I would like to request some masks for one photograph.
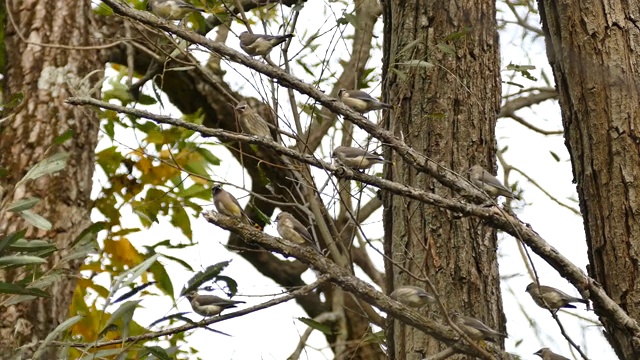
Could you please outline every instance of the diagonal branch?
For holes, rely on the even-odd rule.
[[[450,199],[402,184],[362,173],[344,167],[326,163],[310,155],[302,154],[267,139],[208,128],[168,117],[155,115],[145,111],[123,107],[88,98],[70,98],[66,102],[76,105],[93,105],[136,116],[151,119],[158,122],[182,127],[225,140],[239,141],[248,144],[254,144],[272,149],[277,153],[325,170],[338,178],[353,179],[424,203],[446,209],[458,214],[477,217],[485,221],[490,225],[507,233],[523,242],[568,280],[582,293],[587,289],[590,294],[590,299],[599,305],[604,314],[619,326],[626,329],[634,336],[640,338],[640,328],[635,320],[627,315],[625,311],[607,295],[601,285],[587,275],[538,235],[528,224],[523,222],[513,215],[494,207],[488,208]],[[442,180],[445,176],[451,176],[452,189],[459,189],[469,194],[473,200],[481,200],[485,197],[463,177],[454,177],[449,169],[441,172],[434,172],[433,176]],[[409,148],[405,143],[396,145],[399,149]],[[416,150],[410,149],[405,154],[413,154]],[[344,107],[341,103],[338,108],[344,111]],[[441,182],[447,186],[449,180]]]
[[[236,233],[254,242],[271,251],[277,252],[283,255],[295,257],[325,275],[329,276],[331,281],[346,291],[350,292],[373,306],[404,323],[414,327],[453,347],[459,352],[487,359],[493,359],[493,357],[484,355],[473,348],[459,341],[452,329],[424,316],[413,309],[391,299],[384,294],[376,290],[369,284],[360,279],[308,247],[302,247],[268,235],[260,232],[236,219],[213,212],[207,212],[202,215],[209,222],[222,228]],[[497,359],[513,359],[510,355],[495,346],[490,346],[486,349]]]
[[[329,276],[320,276],[316,281],[308,285],[306,285],[283,296],[263,303],[258,305],[223,315],[217,316],[200,322],[196,324],[190,324],[176,327],[164,330],[126,338],[108,341],[93,343],[81,343],[53,342],[57,345],[89,349],[117,345],[121,345],[124,343],[134,343],[147,340],[155,339],[164,336],[173,335],[179,333],[206,326],[233,318],[242,316],[286,302],[299,296],[303,296],[308,294],[321,285],[328,281]]]

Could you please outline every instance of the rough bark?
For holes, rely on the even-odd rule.
[[[500,98],[499,47],[495,16],[495,2],[490,0],[450,2],[388,0],[384,5],[385,35],[384,63],[387,101],[397,106],[387,119],[388,128],[414,148],[423,150],[427,156],[449,168],[460,173],[477,163],[494,170],[496,145],[494,131]],[[426,283],[413,277],[431,280],[448,309],[479,318],[488,325],[500,330],[505,331],[505,319],[502,309],[496,254],[496,232],[475,218],[456,219],[448,211],[396,196],[386,196],[384,213],[387,292],[404,283],[429,288]],[[415,359],[420,354],[432,355],[444,348],[442,344],[417,330],[395,321],[388,324],[387,335],[390,356],[395,359]],[[451,198],[457,195],[434,179],[405,165],[401,158],[394,157],[394,165],[386,168],[386,178],[417,187]],[[414,65],[397,65],[407,62]]]
[[[2,141],[2,145],[11,149],[12,153],[5,150],[2,164],[16,177],[5,179],[6,183],[14,182],[34,163],[41,159],[42,153],[33,150],[50,145],[55,137],[71,127],[77,136],[62,147],[73,154],[70,164],[72,171],[46,181],[55,181],[56,188],[52,190],[39,183],[37,188],[26,193],[45,198],[48,193],[51,197],[39,212],[53,221],[57,231],[65,235],[66,240],[73,240],[75,232],[84,228],[81,217],[88,221],[89,195],[98,120],[90,108],[77,108],[70,111],[62,102],[69,94],[68,77],[81,78],[89,71],[103,68],[107,61],[127,66],[127,45],[123,45],[79,52],[53,47],[27,46],[12,32],[13,39],[8,36],[6,48],[11,51],[10,68],[6,79],[15,85],[7,84],[6,98],[17,92],[23,91],[30,96],[24,109],[25,115],[16,117],[4,135],[12,141]],[[23,32],[45,43],[80,45],[91,45],[87,39],[106,39],[103,44],[115,39],[129,38],[122,23],[129,20],[116,17],[92,17],[89,1],[84,0],[63,2],[41,2],[35,8],[36,1],[10,6]],[[207,126],[237,131],[232,103],[243,98],[224,83],[221,73],[203,74],[200,68],[195,70],[164,72],[158,82],[173,104],[186,114],[201,108],[205,116],[204,122]],[[228,143],[228,147],[245,167],[252,178],[252,191],[280,202],[305,202],[295,198],[296,175],[291,170],[291,163],[276,154],[236,143]],[[75,281],[60,285],[60,303],[48,304],[39,302],[37,310],[30,313],[39,319],[30,324],[44,327],[36,336],[33,330],[17,339],[4,335],[2,344],[13,347],[38,339],[65,318]],[[263,250],[258,252],[249,250],[240,253],[265,275],[287,288],[305,285],[299,275],[307,268],[298,262],[283,261]],[[361,344],[361,340],[370,334],[369,320],[351,300],[347,298],[348,345],[344,357],[369,359],[382,356],[380,348],[374,343]],[[55,70],[69,62],[63,73],[64,84],[52,82],[52,88],[22,90],[28,86],[35,87],[41,70],[51,65]],[[318,293],[296,299],[310,317],[314,317],[327,309],[332,300],[322,302]],[[157,37],[133,23],[134,38],[149,48],[156,49]],[[149,55],[136,49],[133,57],[135,70],[143,74],[151,63]],[[264,214],[271,215],[276,206],[255,198],[253,202]],[[58,212],[45,210],[59,206],[73,216],[66,216],[64,225],[56,221]],[[48,122],[35,126],[36,110],[49,110]],[[240,238],[232,235],[229,244],[232,249],[251,248]],[[2,324],[9,330],[18,318],[8,311]],[[277,185],[275,198],[266,187],[265,178]],[[40,234],[40,237],[57,239],[57,234]],[[19,158],[21,162],[12,167],[5,164]],[[249,215],[256,220],[261,219],[249,208]],[[266,107],[261,110],[266,118],[271,116]],[[71,274],[77,274],[77,263],[72,265]],[[31,77],[26,80],[17,75],[26,74]],[[328,336],[329,342],[334,345],[334,336]],[[52,8],[60,16],[51,17]],[[26,57],[33,52],[39,55],[32,58]],[[327,221],[332,221],[324,209]],[[10,230],[6,222],[3,230]],[[84,166],[90,166],[90,171],[85,171]],[[21,61],[21,56],[31,61]],[[299,164],[305,172],[306,165]],[[93,136],[91,141],[84,136]],[[285,210],[296,212],[294,208]]]
[[[570,154],[584,221],[589,261],[589,275],[601,283],[609,296],[633,318],[640,319],[640,255],[638,249],[640,242],[640,222],[637,217],[640,207],[640,147],[640,81],[640,1],[616,1],[564,2],[540,0],[539,5],[547,46],[547,54],[552,67],[559,96],[565,134],[565,142]],[[607,338],[621,359],[640,359],[640,339],[635,339],[624,329],[616,328],[612,322],[601,316]],[[594,307],[597,314],[602,304],[594,302]]]
[[[58,249],[64,249],[90,222],[92,178],[94,167],[94,157],[99,123],[96,110],[73,107],[65,104],[64,100],[78,90],[87,91],[94,85],[87,80],[81,81],[90,71],[105,68],[93,51],[84,51],[54,46],[43,46],[35,43],[74,46],[91,46],[94,38],[91,3],[84,0],[30,0],[10,0],[5,5],[13,20],[6,23],[5,44],[7,51],[7,63],[4,81],[4,99],[10,99],[18,93],[24,94],[24,103],[13,109],[5,109],[3,116],[13,115],[2,126],[0,134],[0,166],[7,170],[7,176],[0,179],[2,186],[9,189],[37,162],[58,151],[65,151],[71,154],[67,168],[57,175],[44,177],[12,192],[10,201],[30,196],[40,197],[43,201],[33,210],[53,223],[53,230],[45,231],[30,227],[18,215],[6,214],[0,220],[0,233],[8,233],[28,226],[27,239],[43,239],[55,243]],[[8,358],[17,347],[29,344],[34,345],[65,319],[76,283],[75,276],[69,276],[54,283],[49,289],[52,297],[0,308],[0,358]],[[0,273],[1,281],[18,281],[21,275],[18,271],[5,270]],[[42,270],[57,265],[65,250],[54,252]],[[55,145],[54,139],[71,129],[74,136],[61,145]],[[62,265],[69,269],[69,275],[77,274],[82,259]],[[28,358],[33,348],[24,350],[23,358]],[[28,45],[21,36],[32,42]]]

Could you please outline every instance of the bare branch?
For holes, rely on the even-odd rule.
[[[469,346],[458,341],[452,329],[432,320],[396,301],[391,299],[368,284],[334,263],[309,247],[303,247],[285,240],[262,233],[237,219],[228,217],[214,212],[206,212],[202,214],[206,220],[213,224],[246,238],[248,242],[255,243],[269,250],[288,256],[292,256],[309,265],[313,268],[330,277],[331,281],[344,290],[355,294],[359,299],[363,300],[391,316],[430,335],[454,348],[459,352],[481,357],[487,359],[513,359],[510,355],[494,346],[489,345],[487,349],[493,356],[486,356]]]
[[[286,360],[298,360],[302,352],[305,347],[309,337],[315,329],[309,326],[304,332],[300,338],[299,342],[294,351]],[[319,323],[332,322],[336,322],[339,316],[339,314],[332,312],[327,312],[321,314],[313,319],[315,321]]]
[[[490,225],[507,233],[522,241],[567,279],[582,293],[589,290],[591,300],[598,304],[603,314],[635,336],[640,338],[640,327],[635,320],[628,316],[624,310],[608,296],[600,284],[593,280],[550,245],[526,224],[513,215],[494,207],[486,208],[450,199],[428,192],[384,179],[372,176],[321,161],[310,155],[304,155],[267,139],[233,133],[217,129],[212,129],[164,116],[155,115],[145,111],[123,107],[89,98],[69,98],[66,102],[76,105],[93,105],[140,117],[151,119],[158,122],[182,127],[226,140],[231,140],[260,145],[297,160],[325,170],[340,178],[352,179],[431,205],[440,207],[465,216],[474,216],[484,220]],[[482,201],[484,195],[472,187],[467,180],[444,168],[430,161],[398,139],[384,131],[371,126],[371,131],[393,142],[393,148],[405,155],[407,159],[420,168],[426,170],[445,185],[457,191],[463,191],[473,199]],[[340,103],[326,103],[353,118],[368,128],[369,124]],[[420,164],[417,159],[426,159]],[[324,99],[324,95],[313,93]]]
[[[242,316],[286,302],[299,296],[303,296],[311,292],[319,286],[328,281],[329,276],[320,276],[316,281],[311,284],[304,286],[281,297],[265,302],[261,304],[227,314],[214,317],[201,321],[196,324],[189,324],[164,330],[126,338],[102,342],[90,343],[53,342],[61,346],[68,346],[76,348],[82,348],[89,349],[115,345],[121,345],[124,343],[132,343],[154,339],[161,337],[175,334],[206,326],[229,319]]]

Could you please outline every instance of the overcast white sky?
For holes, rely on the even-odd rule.
[[[213,327],[234,336],[227,337],[199,329],[188,336],[189,346],[198,349],[202,359],[285,359],[292,353],[305,326],[295,318],[307,316],[293,301],[218,324]],[[538,359],[532,354],[544,345],[570,358],[574,357],[547,311],[537,307],[523,290],[530,281],[514,239],[503,236],[499,244],[500,268],[508,334],[507,350],[518,354],[524,359]],[[507,161],[525,171],[555,196],[569,204],[568,198],[577,199],[567,152],[562,136],[551,137],[539,135],[508,119],[498,121],[497,134],[500,148],[509,146],[504,156]],[[183,259],[198,270],[221,261],[233,260],[223,274],[233,277],[239,283],[239,295],[234,299],[246,301],[248,306],[269,300],[281,293],[282,289],[256,272],[247,262],[223,248],[229,234],[200,218],[192,221],[195,246],[170,253]],[[584,269],[587,263],[586,248],[582,219],[552,202],[525,180],[513,175],[511,181],[518,181],[527,203],[519,213],[521,219],[531,224],[535,230],[575,264]],[[301,43],[318,27],[328,31],[325,45],[310,55],[318,60],[324,59],[326,50],[335,48],[330,61],[333,71],[341,71],[337,60],[347,58],[348,42],[341,40],[339,32],[333,26],[345,8],[335,3],[307,2],[298,22],[297,36],[292,45],[292,54],[302,47]],[[521,31],[512,26],[501,32],[503,70],[508,63],[536,65],[538,69],[531,73],[540,78],[541,66],[551,76],[544,50],[543,40],[520,47]],[[598,326],[591,326],[582,331],[585,322],[577,317],[597,318],[580,307],[573,311],[578,317],[562,313],[560,317],[567,331],[592,359],[616,358]],[[161,296],[155,297],[147,296],[140,304],[144,307],[136,312],[135,319],[143,325],[174,312],[191,310],[186,298],[179,300],[178,309],[173,309],[169,298]],[[213,169],[212,179],[244,185],[249,190],[251,181],[222,146],[209,148],[222,159],[222,165]],[[165,239],[183,243],[188,241],[166,221],[161,222],[129,238],[139,249]],[[549,130],[562,128],[557,103],[548,102],[519,113],[537,126]],[[259,96],[255,89],[247,84],[247,80],[268,88],[266,80],[259,81],[258,75],[238,65],[222,64],[227,71],[226,80],[245,95]],[[556,286],[571,294],[578,294],[573,288],[543,261],[533,254],[534,262],[543,284]],[[332,358],[323,337],[315,333],[301,359],[321,359]],[[177,296],[183,285],[193,275],[178,264],[161,259],[172,279]],[[365,229],[370,238],[380,238],[382,213],[378,211],[367,222]],[[122,216],[131,228],[139,225],[130,207],[124,207]],[[118,140],[137,148],[136,138],[121,131]],[[379,69],[381,65],[381,52],[376,50],[369,65]],[[225,187],[245,205],[246,193],[241,190]],[[154,109],[155,112],[180,116],[176,109]],[[299,68],[294,68],[294,73],[308,81],[314,80]],[[333,145],[326,140],[323,153],[317,152],[317,156],[326,156]],[[535,86],[533,82],[518,77],[518,82],[528,87]],[[96,185],[106,182],[101,173],[96,171]],[[289,107],[279,109],[279,115],[289,118]],[[228,44],[237,49],[237,39],[231,34]],[[324,174],[315,171],[317,182],[324,183]],[[381,44],[382,24],[380,20],[376,30]],[[274,225],[264,229],[268,234],[276,234]],[[107,141],[101,141],[99,149],[114,145]],[[307,272],[304,277],[310,282],[314,279],[313,273]],[[502,92],[511,93],[516,90],[505,85]],[[380,257],[373,255],[381,270],[383,265]],[[562,161],[555,161],[549,151],[559,155]],[[332,15],[324,7],[330,5],[334,7]],[[277,60],[279,53],[276,49],[271,57]],[[209,210],[214,207],[208,202],[204,208]],[[191,319],[200,320],[200,316],[192,314]],[[372,93],[379,96],[379,85]],[[287,98],[281,88],[280,99]],[[512,74],[504,69],[504,76]],[[537,86],[546,86],[541,80]],[[530,318],[524,316],[523,307]]]

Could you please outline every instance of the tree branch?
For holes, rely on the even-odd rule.
[[[154,339],[164,336],[171,335],[206,326],[229,319],[242,316],[286,302],[299,296],[303,296],[308,294],[316,288],[329,280],[329,276],[322,275],[312,284],[306,285],[281,297],[265,302],[261,304],[227,314],[214,317],[201,321],[196,324],[190,324],[159,331],[136,336],[126,337],[128,338],[92,343],[82,343],[54,342],[52,343],[62,346],[68,346],[76,348],[82,348],[89,349],[115,345],[121,345],[124,343],[132,343]]]
[[[430,335],[454,348],[459,352],[492,360],[491,356],[484,356],[473,348],[457,340],[454,330],[430,319],[398,302],[391,299],[371,286],[323,256],[309,247],[303,247],[279,238],[276,238],[261,232],[237,219],[228,217],[214,212],[206,212],[202,214],[207,221],[224,229],[236,233],[245,238],[251,243],[255,243],[269,250],[288,256],[293,256],[325,275],[329,276],[332,282],[344,290],[355,294],[359,299],[363,300],[391,316]],[[491,345],[486,349],[498,359],[513,359],[511,355]]]
[[[239,134],[217,129],[212,129],[164,116],[155,115],[145,111],[127,108],[88,98],[69,98],[67,102],[74,105],[93,105],[167,124],[178,126],[225,140],[239,141],[248,144],[256,144],[273,150],[277,153],[320,168],[339,178],[353,179],[424,203],[446,209],[465,216],[474,216],[484,220],[490,225],[507,233],[527,244],[535,253],[541,257],[577,288],[582,293],[587,289],[590,293],[590,299],[599,305],[603,314],[620,327],[626,329],[635,337],[640,338],[640,328],[635,320],[627,315],[625,311],[607,295],[601,285],[587,275],[550,245],[526,224],[513,215],[494,207],[487,208],[450,199],[428,192],[384,179],[358,172],[351,169],[326,163],[310,155],[302,154],[267,139]],[[432,176],[440,179],[442,183],[456,191],[464,191],[473,201],[481,201],[486,198],[465,179],[449,170],[432,163],[426,163],[421,168],[433,170],[432,165],[443,171],[434,171]],[[418,159],[421,155],[397,139],[392,139],[396,142],[395,147],[399,149],[410,159]],[[350,109],[346,108],[341,104],[331,104],[338,109],[352,116]]]

